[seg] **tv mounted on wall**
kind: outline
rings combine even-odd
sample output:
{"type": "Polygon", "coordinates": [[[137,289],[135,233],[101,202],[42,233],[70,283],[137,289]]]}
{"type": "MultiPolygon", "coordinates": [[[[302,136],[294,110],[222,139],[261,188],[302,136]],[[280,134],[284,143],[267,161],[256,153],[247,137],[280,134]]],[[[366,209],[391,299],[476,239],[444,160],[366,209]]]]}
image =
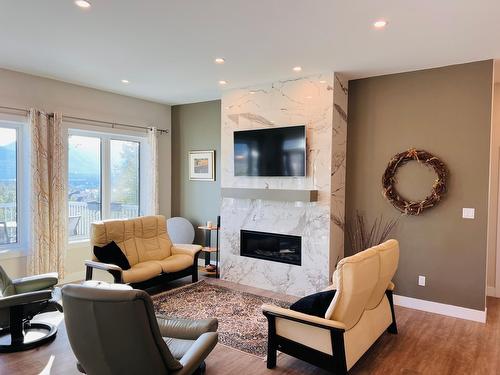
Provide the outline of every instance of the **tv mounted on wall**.
{"type": "Polygon", "coordinates": [[[234,132],[234,176],[306,176],[306,127],[302,125],[300,126],[294,126],[264,129],[237,131],[234,132]]]}

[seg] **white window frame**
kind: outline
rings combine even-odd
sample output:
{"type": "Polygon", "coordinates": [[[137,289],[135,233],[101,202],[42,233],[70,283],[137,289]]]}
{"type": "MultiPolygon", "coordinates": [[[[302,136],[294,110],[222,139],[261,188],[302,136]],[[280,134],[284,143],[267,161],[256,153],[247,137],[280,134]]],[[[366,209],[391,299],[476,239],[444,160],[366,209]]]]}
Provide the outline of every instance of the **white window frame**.
{"type": "MultiPolygon", "coordinates": [[[[135,142],[139,143],[139,212],[139,216],[145,215],[148,206],[146,193],[147,189],[143,188],[147,178],[146,171],[142,164],[147,160],[147,153],[149,149],[147,135],[142,133],[126,131],[119,129],[109,129],[95,130],[96,126],[85,126],[79,124],[77,128],[72,124],[65,124],[68,136],[68,141],[70,136],[78,136],[97,137],[101,139],[101,220],[110,219],[111,202],[110,163],[110,141],[114,140],[135,142]]],[[[69,244],[88,243],[90,239],[79,239],[71,240],[68,235],[69,244]]],[[[69,147],[68,150],[68,159],[69,157],[69,147]]],[[[68,166],[68,174],[69,172],[69,164],[68,166]]]]}
{"type": "Polygon", "coordinates": [[[16,243],[4,244],[0,244],[0,259],[18,256],[24,256],[27,250],[29,240],[26,235],[30,233],[29,226],[28,214],[27,210],[29,209],[31,200],[29,186],[23,181],[29,181],[29,177],[26,176],[26,172],[30,170],[29,165],[24,165],[29,162],[29,155],[27,154],[28,148],[26,144],[28,141],[28,135],[26,134],[27,120],[25,117],[14,115],[0,114],[0,127],[4,128],[8,128],[16,130],[16,220],[16,243]]]}

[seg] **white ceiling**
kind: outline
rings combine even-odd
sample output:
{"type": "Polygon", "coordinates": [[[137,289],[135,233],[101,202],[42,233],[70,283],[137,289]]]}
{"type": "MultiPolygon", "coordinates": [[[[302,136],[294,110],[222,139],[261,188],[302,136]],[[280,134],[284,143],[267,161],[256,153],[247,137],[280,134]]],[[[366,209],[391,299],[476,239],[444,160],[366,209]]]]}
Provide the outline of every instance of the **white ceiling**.
{"type": "Polygon", "coordinates": [[[223,79],[229,82],[226,89],[333,70],[347,73],[353,78],[419,69],[500,57],[500,0],[376,0],[168,0],[90,0],[93,6],[87,11],[74,6],[73,0],[1,0],[0,5],[0,66],[7,68],[164,103],[175,104],[215,99],[221,96],[218,80],[223,79]],[[372,24],[378,17],[389,20],[389,26],[383,31],[373,30],[372,24]],[[227,63],[221,66],[215,65],[212,60],[218,56],[225,56],[227,63]],[[302,73],[294,73],[291,68],[296,65],[304,66],[302,73]],[[121,83],[123,78],[130,80],[129,86],[121,83]]]}

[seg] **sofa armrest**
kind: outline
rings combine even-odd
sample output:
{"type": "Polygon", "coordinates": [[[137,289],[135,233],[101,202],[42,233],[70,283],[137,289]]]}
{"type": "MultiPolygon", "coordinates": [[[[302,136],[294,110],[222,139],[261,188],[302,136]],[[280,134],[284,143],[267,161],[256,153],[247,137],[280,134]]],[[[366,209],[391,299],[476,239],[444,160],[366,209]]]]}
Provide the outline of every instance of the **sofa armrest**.
{"type": "Polygon", "coordinates": [[[162,337],[166,337],[191,340],[195,340],[204,333],[211,332],[216,332],[218,327],[218,323],[217,319],[190,320],[191,319],[170,318],[160,315],[156,315],[158,324],[162,337]]]}
{"type": "Polygon", "coordinates": [[[86,260],[85,265],[87,268],[86,276],[86,280],[90,280],[92,277],[92,269],[98,269],[106,271],[110,273],[114,278],[115,283],[122,283],[122,274],[123,270],[118,266],[114,264],[102,263],[102,262],[86,260]]]}
{"type": "Polygon", "coordinates": [[[123,272],[123,270],[118,266],[114,264],[102,263],[103,262],[93,261],[88,260],[84,262],[87,267],[91,267],[97,269],[109,271],[116,271],[123,272]]]}
{"type": "Polygon", "coordinates": [[[15,306],[22,305],[39,302],[49,301],[52,297],[52,290],[42,290],[38,291],[24,293],[0,298],[0,309],[9,308],[15,306]]]}
{"type": "Polygon", "coordinates": [[[305,324],[313,326],[330,330],[335,329],[342,330],[346,330],[346,326],[342,322],[331,320],[326,319],[306,314],[272,305],[264,304],[262,308],[264,315],[270,315],[279,318],[286,319],[305,324]]]}
{"type": "Polygon", "coordinates": [[[48,273],[39,275],[24,277],[12,280],[12,283],[15,287],[17,294],[35,291],[50,289],[55,286],[58,282],[58,273],[48,273]]]}
{"type": "Polygon", "coordinates": [[[171,247],[172,254],[182,254],[189,255],[193,257],[199,252],[200,252],[202,247],[200,245],[188,244],[173,244],[172,249],[171,247]]]}
{"type": "Polygon", "coordinates": [[[196,373],[196,371],[204,361],[217,344],[218,340],[218,334],[215,332],[209,332],[201,335],[189,348],[184,355],[179,361],[183,367],[179,370],[173,373],[177,375],[188,375],[196,373]]]}

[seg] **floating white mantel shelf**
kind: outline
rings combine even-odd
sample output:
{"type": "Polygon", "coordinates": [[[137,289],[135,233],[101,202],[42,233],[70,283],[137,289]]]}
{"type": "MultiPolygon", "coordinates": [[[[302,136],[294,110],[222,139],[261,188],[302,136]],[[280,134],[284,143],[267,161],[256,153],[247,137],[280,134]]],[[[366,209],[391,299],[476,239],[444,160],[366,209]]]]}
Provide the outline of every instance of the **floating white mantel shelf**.
{"type": "Polygon", "coordinates": [[[316,202],[318,199],[318,190],[297,190],[275,189],[239,188],[221,188],[221,193],[222,197],[244,199],[256,199],[288,202],[295,202],[299,201],[304,202],[316,202]]]}

